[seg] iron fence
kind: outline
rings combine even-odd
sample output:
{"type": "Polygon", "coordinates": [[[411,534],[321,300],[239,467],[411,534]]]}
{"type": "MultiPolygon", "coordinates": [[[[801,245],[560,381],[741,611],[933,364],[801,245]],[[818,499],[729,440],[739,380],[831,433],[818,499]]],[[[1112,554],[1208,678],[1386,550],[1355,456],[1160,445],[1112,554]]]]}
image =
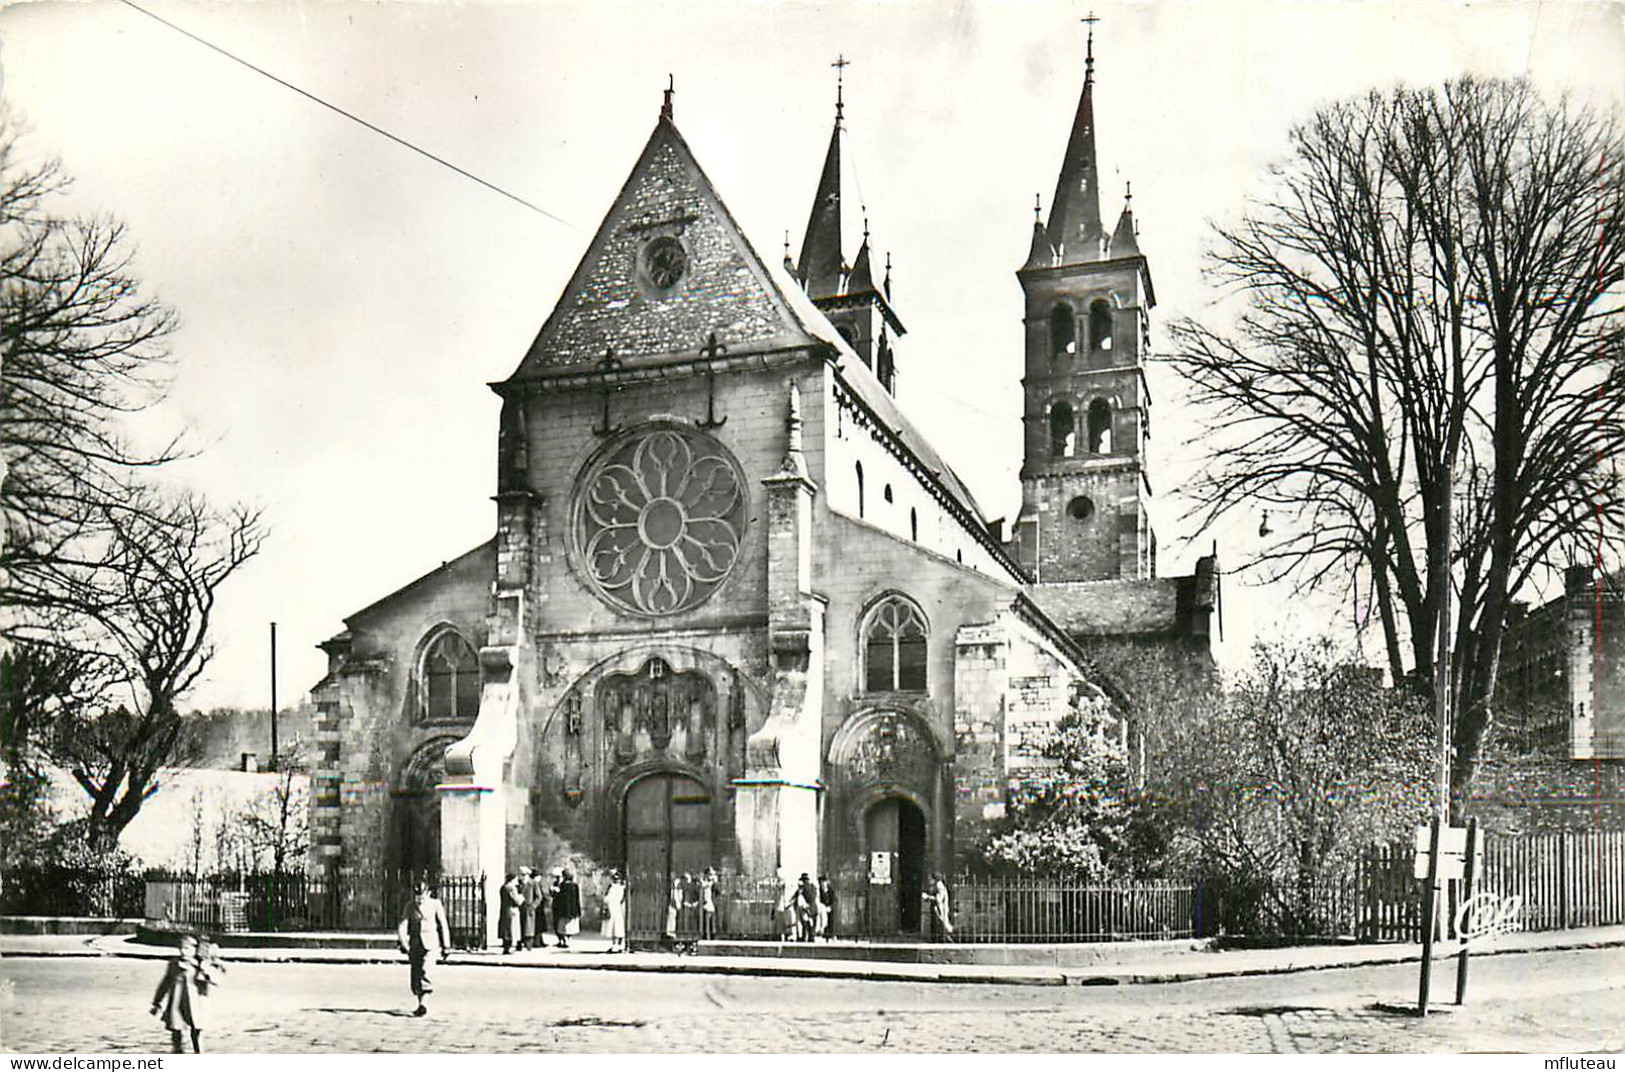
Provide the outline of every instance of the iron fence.
{"type": "MultiPolygon", "coordinates": [[[[1214,893],[1197,885],[1159,882],[1100,884],[1039,879],[962,875],[948,882],[955,941],[985,943],[1075,942],[1200,937],[1215,933],[1214,893]]],[[[870,884],[865,876],[844,874],[831,878],[835,906],[822,934],[848,939],[924,940],[930,935],[932,906],[922,895],[908,896],[898,884],[870,884]]],[[[720,872],[713,890],[715,938],[747,940],[796,940],[801,932],[795,909],[795,891],[779,881],[720,872]]],[[[628,936],[636,941],[652,941],[668,935],[682,942],[702,938],[706,927],[698,879],[678,877],[676,899],[667,874],[632,874],[628,880],[628,936]],[[670,909],[674,900],[681,904],[674,914],[670,909]]]]}
{"type": "Polygon", "coordinates": [[[0,915],[100,918],[139,918],[143,905],[143,876],[137,872],[60,867],[7,868],[0,876],[0,915]]]}
{"type": "Polygon", "coordinates": [[[313,876],[302,873],[248,873],[228,872],[200,875],[153,872],[145,876],[145,916],[150,920],[214,931],[298,932],[303,931],[393,931],[403,916],[418,879],[430,880],[446,910],[455,947],[474,948],[485,945],[486,915],[483,876],[436,875],[410,871],[384,871],[365,876],[313,876]]]}

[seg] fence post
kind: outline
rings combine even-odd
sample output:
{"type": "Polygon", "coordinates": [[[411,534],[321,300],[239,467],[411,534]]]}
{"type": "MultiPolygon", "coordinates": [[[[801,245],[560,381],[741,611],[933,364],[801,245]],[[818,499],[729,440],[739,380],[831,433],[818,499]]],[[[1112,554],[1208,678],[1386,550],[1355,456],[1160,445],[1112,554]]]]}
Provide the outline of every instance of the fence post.
{"type": "Polygon", "coordinates": [[[1559,929],[1568,929],[1570,925],[1572,899],[1569,888],[1572,876],[1569,860],[1570,840],[1568,830],[1559,832],[1557,845],[1559,917],[1559,929]]]}

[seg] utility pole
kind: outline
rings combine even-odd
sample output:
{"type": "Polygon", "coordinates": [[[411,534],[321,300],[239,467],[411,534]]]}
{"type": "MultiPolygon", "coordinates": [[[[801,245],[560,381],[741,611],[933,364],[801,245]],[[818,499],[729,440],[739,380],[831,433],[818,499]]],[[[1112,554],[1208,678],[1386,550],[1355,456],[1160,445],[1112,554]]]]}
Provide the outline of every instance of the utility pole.
{"type": "Polygon", "coordinates": [[[277,686],[277,624],[273,621],[270,625],[270,734],[271,745],[270,770],[278,770],[278,709],[277,686]]]}

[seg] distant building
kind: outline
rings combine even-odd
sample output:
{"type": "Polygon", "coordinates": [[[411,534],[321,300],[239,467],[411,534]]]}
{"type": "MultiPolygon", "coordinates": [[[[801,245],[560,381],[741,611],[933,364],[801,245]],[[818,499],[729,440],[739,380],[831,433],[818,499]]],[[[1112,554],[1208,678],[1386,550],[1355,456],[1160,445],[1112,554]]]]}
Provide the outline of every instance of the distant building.
{"type": "Polygon", "coordinates": [[[1487,753],[1472,792],[1476,810],[1507,826],[1540,831],[1596,827],[1625,829],[1625,631],[1625,604],[1620,574],[1599,574],[1587,565],[1566,570],[1564,594],[1532,610],[1516,609],[1503,642],[1494,745],[1487,753]]]}

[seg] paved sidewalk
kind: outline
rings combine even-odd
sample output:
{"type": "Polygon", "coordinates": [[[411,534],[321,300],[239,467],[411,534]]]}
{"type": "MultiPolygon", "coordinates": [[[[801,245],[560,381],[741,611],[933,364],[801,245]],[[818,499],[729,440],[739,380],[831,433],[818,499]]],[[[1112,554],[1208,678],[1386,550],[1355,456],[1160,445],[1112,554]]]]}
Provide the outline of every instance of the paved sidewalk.
{"type": "MultiPolygon", "coordinates": [[[[589,937],[578,938],[567,951],[551,947],[506,955],[493,951],[453,953],[453,963],[515,969],[549,969],[837,978],[883,981],[975,983],[1046,986],[1083,985],[1123,985],[1276,974],[1419,961],[1419,944],[1337,945],[1192,953],[1137,963],[1131,959],[1076,968],[988,965],[943,965],[804,958],[729,957],[651,953],[608,954],[606,941],[589,937]]],[[[105,957],[164,959],[173,954],[165,948],[139,943],[123,936],[0,935],[0,957],[105,957]]],[[[1474,955],[1625,946],[1625,925],[1564,931],[1516,933],[1499,938],[1474,955]]],[[[280,947],[223,949],[225,961],[343,964],[396,964],[402,959],[393,949],[280,947]]],[[[1453,955],[1456,948],[1447,942],[1440,947],[1439,956],[1453,955]]]]}

